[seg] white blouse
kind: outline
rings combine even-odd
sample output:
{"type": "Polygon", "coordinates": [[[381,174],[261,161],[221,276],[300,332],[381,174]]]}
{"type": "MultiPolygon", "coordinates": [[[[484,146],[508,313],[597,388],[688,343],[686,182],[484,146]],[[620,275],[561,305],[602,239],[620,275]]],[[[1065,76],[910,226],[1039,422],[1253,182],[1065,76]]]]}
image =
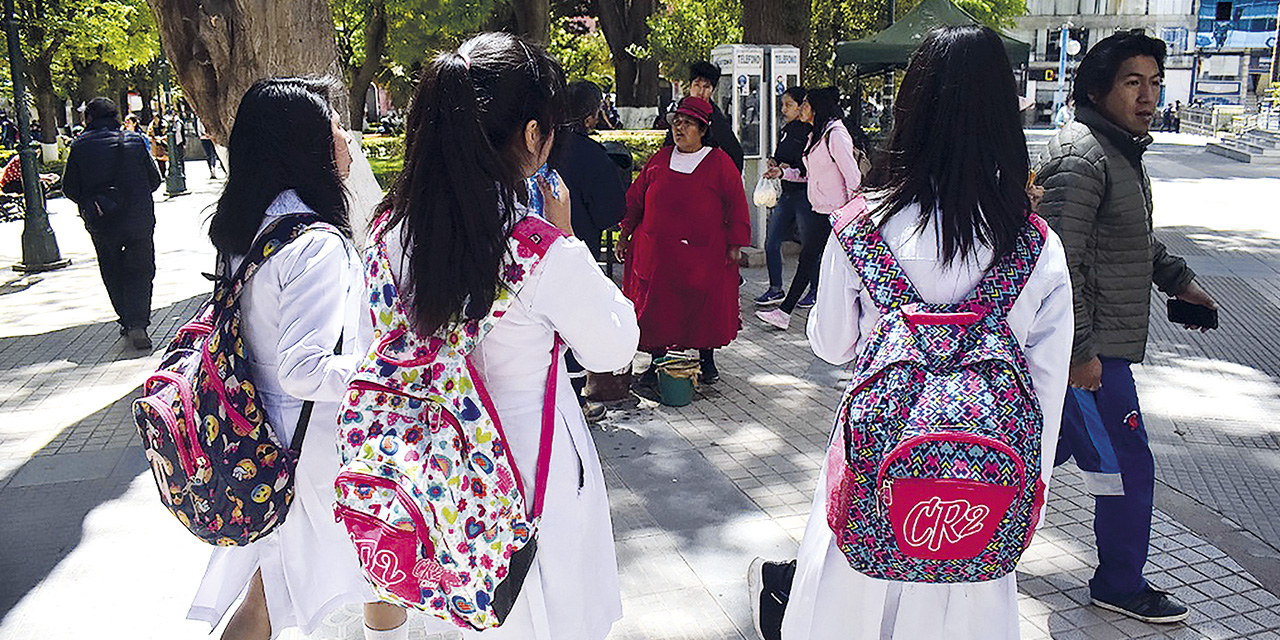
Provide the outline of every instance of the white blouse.
{"type": "MultiPolygon", "coordinates": [[[[817,483],[810,517],[798,555],[798,565],[782,629],[783,640],[909,640],[938,637],[954,640],[1015,640],[1020,636],[1015,572],[989,582],[954,585],[892,582],[870,578],[852,569],[835,543],[826,519],[825,462],[817,483]]],[[[1066,388],[1074,324],[1071,289],[1065,254],[1059,238],[1051,230],[1038,262],[1007,319],[1027,358],[1035,391],[1043,412],[1042,479],[1048,483],[1052,470],[1066,388]]],[[[833,364],[844,364],[858,356],[880,314],[833,233],[823,255],[816,306],[810,312],[807,331],[815,355],[833,364]]],[[[958,303],[968,296],[993,258],[990,248],[980,247],[973,257],[944,266],[939,259],[939,227],[937,217],[922,231],[917,229],[918,207],[910,207],[889,220],[881,232],[917,292],[929,303],[958,303]]]]}
{"type": "MultiPolygon", "coordinates": [[[[328,231],[308,231],[273,254],[247,283],[241,298],[242,329],[256,391],[282,444],[291,444],[303,400],[315,401],[295,479],[295,497],[284,523],[272,534],[247,546],[215,549],[187,617],[217,624],[243,591],[255,570],[261,567],[273,635],[292,625],[309,634],[336,606],[375,600],[358,566],[355,552],[344,527],[333,519],[334,481],[340,464],[336,448],[337,408],[348,381],[362,355],[355,346],[371,339],[357,334],[365,327],[358,320],[364,297],[363,268],[349,240],[328,231]],[[342,355],[333,353],[340,334],[343,338],[342,355]]],[[[286,214],[310,211],[291,189],[280,194],[267,211],[259,232],[286,214]]],[[[244,256],[231,258],[232,274],[244,256]]]]}

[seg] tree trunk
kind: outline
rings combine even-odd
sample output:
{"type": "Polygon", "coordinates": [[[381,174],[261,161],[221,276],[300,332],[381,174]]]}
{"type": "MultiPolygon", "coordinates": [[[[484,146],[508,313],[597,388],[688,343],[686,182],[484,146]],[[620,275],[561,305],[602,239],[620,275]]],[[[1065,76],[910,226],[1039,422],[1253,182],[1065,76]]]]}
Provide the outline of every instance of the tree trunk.
{"type": "Polygon", "coordinates": [[[366,95],[374,77],[381,67],[382,58],[387,42],[387,18],[384,0],[376,0],[370,4],[370,12],[365,23],[364,42],[364,57],[360,66],[352,69],[349,94],[349,112],[350,122],[349,127],[353,130],[361,130],[364,120],[366,95]]]}
{"type": "Polygon", "coordinates": [[[600,25],[612,54],[615,69],[616,105],[620,107],[651,107],[656,105],[658,100],[658,66],[655,61],[637,59],[627,50],[633,45],[643,48],[647,46],[648,27],[647,20],[656,7],[656,0],[597,0],[597,13],[600,25]]]}
{"type": "Polygon", "coordinates": [[[807,0],[742,0],[743,42],[755,44],[789,44],[800,48],[802,56],[802,65],[808,54],[811,25],[811,2],[807,0]]]}
{"type": "MultiPolygon", "coordinates": [[[[226,145],[239,100],[254,81],[271,76],[322,75],[341,81],[341,68],[336,49],[334,27],[328,0],[147,0],[155,16],[165,51],[185,95],[215,141],[221,145],[226,145]]],[[[346,113],[346,91],[337,91],[333,97],[337,112],[346,113]]]]}
{"type": "Polygon", "coordinates": [[[27,75],[30,82],[30,90],[34,101],[41,132],[39,142],[50,144],[55,142],[58,125],[58,99],[54,87],[50,62],[41,59],[36,59],[28,62],[27,75]]]}
{"type": "Polygon", "coordinates": [[[512,5],[518,33],[529,40],[545,45],[549,42],[550,32],[550,17],[551,13],[550,0],[513,0],[512,5]]]}

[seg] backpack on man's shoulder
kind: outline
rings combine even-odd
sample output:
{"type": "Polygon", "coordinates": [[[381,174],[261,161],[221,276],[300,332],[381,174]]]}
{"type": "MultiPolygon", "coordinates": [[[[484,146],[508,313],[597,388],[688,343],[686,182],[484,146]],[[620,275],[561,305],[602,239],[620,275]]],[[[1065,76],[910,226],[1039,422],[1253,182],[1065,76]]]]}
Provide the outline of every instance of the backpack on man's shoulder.
{"type": "Polygon", "coordinates": [[[965,301],[954,305],[925,303],[902,271],[860,197],[831,216],[835,232],[881,315],[855,365],[854,374],[838,408],[828,458],[828,523],[852,568],[874,578],[907,582],[958,583],[992,580],[1011,572],[1034,534],[1045,495],[1040,466],[1043,419],[1024,354],[1006,318],[1036,264],[1047,233],[1045,222],[1031,213],[1011,254],[996,261],[965,301]]]}
{"type": "Polygon", "coordinates": [[[295,471],[312,405],[305,402],[291,446],[283,447],[270,423],[252,380],[241,323],[240,297],[251,276],[279,249],[311,229],[338,233],[314,214],[286,216],[260,233],[233,278],[217,278],[213,294],[193,319],[180,327],[155,373],[144,383],[142,396],[131,405],[147,459],[164,504],[190,532],[206,542],[221,546],[243,546],[262,538],[283,523],[292,500],[295,471]]]}
{"type": "Polygon", "coordinates": [[[382,600],[426,612],[463,628],[484,629],[499,626],[512,609],[536,552],[537,527],[543,506],[554,426],[556,382],[560,364],[560,339],[557,334],[550,349],[535,486],[531,495],[526,491],[498,415],[472,359],[473,351],[511,306],[517,294],[561,232],[543,220],[530,215],[513,227],[508,258],[501,267],[502,287],[486,318],[449,325],[426,337],[414,330],[412,310],[400,294],[384,240],[378,240],[366,253],[367,282],[375,329],[372,348],[351,382],[339,415],[339,450],[344,464],[336,479],[336,516],[347,528],[368,581],[382,600]]]}

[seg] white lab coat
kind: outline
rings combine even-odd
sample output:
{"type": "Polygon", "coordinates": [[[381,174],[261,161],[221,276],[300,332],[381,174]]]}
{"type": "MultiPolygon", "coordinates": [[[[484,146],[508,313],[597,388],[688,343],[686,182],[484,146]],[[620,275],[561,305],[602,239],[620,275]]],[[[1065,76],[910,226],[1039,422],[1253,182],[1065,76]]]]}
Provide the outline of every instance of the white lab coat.
{"type": "MultiPolygon", "coordinates": [[[[261,568],[273,636],[288,627],[298,627],[306,634],[314,630],[329,612],[341,605],[376,600],[361,573],[353,546],[344,528],[333,520],[334,482],[340,464],[335,445],[338,403],[362,353],[356,350],[359,343],[367,344],[370,338],[356,335],[366,327],[357,318],[364,301],[363,270],[351,242],[333,232],[309,231],[273,254],[250,280],[241,297],[242,328],[257,394],[281,442],[290,445],[304,399],[315,401],[296,475],[294,499],[283,524],[267,537],[243,547],[216,548],[186,617],[216,625],[244,591],[255,570],[261,568]],[[343,337],[342,355],[333,354],[340,333],[343,337]]],[[[267,210],[262,228],[286,214],[309,211],[292,189],[281,193],[267,210]]],[[[230,268],[238,268],[243,256],[234,256],[230,268]]]]}
{"type": "MultiPolygon", "coordinates": [[[[836,545],[826,519],[826,473],[825,462],[816,487],[811,513],[798,554],[798,564],[782,628],[783,640],[916,640],[936,637],[951,640],[1005,640],[1019,638],[1016,580],[1013,572],[994,581],[957,585],[890,582],[871,578],[852,569],[836,545]]],[[[1038,262],[1009,315],[1009,323],[1027,357],[1034,388],[1045,418],[1042,445],[1042,477],[1047,486],[1051,473],[1065,393],[1073,331],[1072,295],[1064,249],[1052,230],[1038,262]]],[[[808,335],[815,354],[830,363],[843,364],[857,357],[880,315],[833,233],[823,255],[817,300],[808,320],[808,335]]],[[[917,292],[929,303],[958,303],[976,286],[993,257],[989,248],[982,247],[974,258],[947,266],[940,264],[937,217],[922,233],[915,229],[919,206],[912,206],[890,219],[881,232],[917,292]]]]}
{"type": "MultiPolygon", "coordinates": [[[[635,353],[640,335],[632,304],[600,270],[584,244],[574,238],[556,240],[520,290],[512,306],[479,345],[473,358],[497,411],[527,491],[531,493],[535,479],[545,387],[554,335],[557,331],[588,371],[612,371],[629,364],[635,353]]],[[[464,631],[463,638],[490,640],[602,640],[621,616],[621,599],[608,499],[600,460],[561,358],[557,358],[556,421],[544,507],[537,535],[538,551],[513,610],[501,627],[480,632],[464,631]]],[[[401,247],[392,241],[387,250],[392,265],[397,265],[397,283],[407,282],[408,264],[401,247]]],[[[454,627],[431,621],[428,630],[441,631],[454,627]]],[[[399,229],[392,229],[387,238],[399,238],[399,229]]]]}

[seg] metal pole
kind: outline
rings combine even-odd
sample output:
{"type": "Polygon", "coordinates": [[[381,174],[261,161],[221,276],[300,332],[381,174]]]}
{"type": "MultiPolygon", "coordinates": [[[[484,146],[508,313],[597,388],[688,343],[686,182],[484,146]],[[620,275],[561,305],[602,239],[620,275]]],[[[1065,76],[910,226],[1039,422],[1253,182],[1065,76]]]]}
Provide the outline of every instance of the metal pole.
{"type": "Polygon", "coordinates": [[[1055,116],[1057,112],[1066,101],[1066,82],[1067,60],[1068,55],[1067,50],[1067,44],[1069,40],[1069,32],[1070,22],[1063,24],[1060,35],[1060,50],[1058,74],[1058,84],[1054,98],[1054,106],[1055,116]]]}
{"type": "MultiPolygon", "coordinates": [[[[882,109],[880,121],[882,139],[888,140],[893,120],[892,110],[894,98],[894,83],[895,79],[894,70],[891,66],[885,73],[882,88],[882,109]]],[[[896,0],[888,0],[888,26],[893,26],[896,16],[896,0]]]]}
{"type": "Polygon", "coordinates": [[[5,29],[8,42],[11,75],[14,96],[13,100],[18,130],[18,149],[25,205],[24,226],[21,238],[22,248],[22,262],[12,268],[16,271],[29,273],[48,271],[62,268],[70,264],[70,260],[61,258],[55,237],[48,220],[43,191],[36,165],[36,143],[30,140],[30,120],[26,105],[25,70],[14,9],[14,0],[5,0],[5,29]]]}
{"type": "Polygon", "coordinates": [[[173,98],[169,75],[169,65],[165,59],[163,77],[165,98],[168,104],[168,112],[171,119],[168,128],[167,138],[169,150],[169,160],[166,181],[166,195],[172,197],[189,193],[187,189],[183,161],[183,153],[179,146],[179,136],[185,136],[181,115],[173,98]]]}

